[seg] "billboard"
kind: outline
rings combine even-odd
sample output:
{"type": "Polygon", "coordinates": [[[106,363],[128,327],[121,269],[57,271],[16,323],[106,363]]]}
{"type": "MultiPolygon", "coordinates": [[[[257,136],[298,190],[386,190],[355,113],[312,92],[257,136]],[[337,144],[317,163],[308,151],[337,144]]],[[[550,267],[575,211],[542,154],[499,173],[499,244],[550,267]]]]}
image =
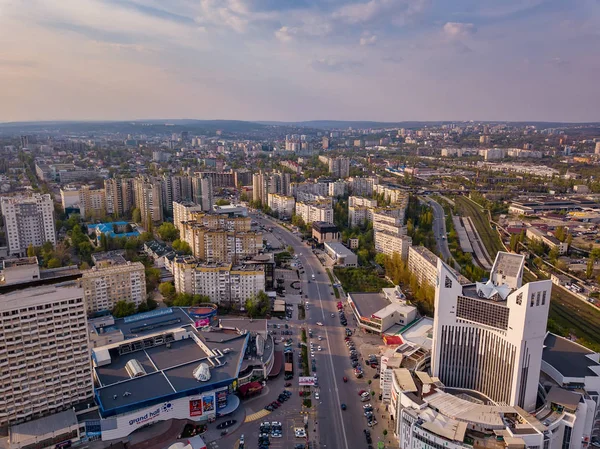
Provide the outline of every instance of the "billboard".
{"type": "Polygon", "coordinates": [[[192,417],[201,416],[203,412],[202,407],[202,400],[199,398],[190,398],[189,403],[189,413],[190,417],[192,417]]]}
{"type": "Polygon", "coordinates": [[[314,386],[316,382],[316,381],[315,377],[299,377],[299,386],[314,386]]]}
{"type": "Polygon", "coordinates": [[[206,318],[202,318],[204,319],[197,319],[195,322],[195,326],[196,328],[200,328],[208,326],[210,326],[210,319],[206,318]]]}
{"type": "Polygon", "coordinates": [[[216,392],[217,406],[217,410],[221,410],[227,406],[227,399],[228,393],[227,389],[223,389],[225,390],[218,391],[216,392]]]}
{"type": "Polygon", "coordinates": [[[212,396],[204,396],[202,399],[203,405],[203,409],[204,413],[214,411],[215,406],[214,401],[214,396],[210,395],[212,396]]]}

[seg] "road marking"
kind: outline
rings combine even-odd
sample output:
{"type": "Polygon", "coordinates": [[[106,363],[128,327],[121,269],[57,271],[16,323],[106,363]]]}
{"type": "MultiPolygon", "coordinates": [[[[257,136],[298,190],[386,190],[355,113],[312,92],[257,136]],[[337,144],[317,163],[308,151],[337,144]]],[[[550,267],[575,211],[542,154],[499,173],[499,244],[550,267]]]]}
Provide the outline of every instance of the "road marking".
{"type": "Polygon", "coordinates": [[[245,420],[246,423],[254,421],[264,417],[272,413],[265,409],[263,409],[253,414],[247,416],[245,420]]]}

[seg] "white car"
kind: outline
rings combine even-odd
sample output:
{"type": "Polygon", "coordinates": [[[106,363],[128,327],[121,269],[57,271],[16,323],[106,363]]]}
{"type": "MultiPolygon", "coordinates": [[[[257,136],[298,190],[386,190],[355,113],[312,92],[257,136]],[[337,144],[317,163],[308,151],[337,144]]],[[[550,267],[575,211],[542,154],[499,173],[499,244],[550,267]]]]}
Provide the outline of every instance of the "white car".
{"type": "Polygon", "coordinates": [[[320,399],[320,395],[318,391],[316,392],[315,392],[314,396],[316,400],[319,400],[320,399]]]}
{"type": "Polygon", "coordinates": [[[315,323],[319,326],[323,326],[323,324],[324,323],[320,322],[315,323]]]}
{"type": "Polygon", "coordinates": [[[321,338],[323,337],[319,335],[318,338],[319,341],[322,341],[323,338],[321,338]]]}
{"type": "Polygon", "coordinates": [[[296,438],[306,438],[306,432],[304,428],[303,428],[298,427],[294,429],[294,433],[296,438]]]}
{"type": "Polygon", "coordinates": [[[319,351],[323,350],[322,349],[321,345],[320,347],[319,345],[317,349],[319,350],[317,351],[319,351]]]}

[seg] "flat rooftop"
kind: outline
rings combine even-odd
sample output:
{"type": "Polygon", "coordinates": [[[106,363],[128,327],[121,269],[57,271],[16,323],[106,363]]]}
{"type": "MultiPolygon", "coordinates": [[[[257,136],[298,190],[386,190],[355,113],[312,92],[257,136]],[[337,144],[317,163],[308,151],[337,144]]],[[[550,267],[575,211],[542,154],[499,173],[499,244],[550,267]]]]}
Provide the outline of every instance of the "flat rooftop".
{"type": "Polygon", "coordinates": [[[369,317],[389,305],[389,302],[382,293],[349,293],[349,295],[360,315],[364,317],[369,317]]]}
{"type": "Polygon", "coordinates": [[[326,241],[325,246],[329,248],[337,254],[343,256],[354,255],[355,253],[341,243],[337,242],[327,242],[326,241]]]}
{"type": "Polygon", "coordinates": [[[600,367],[599,363],[590,358],[594,352],[576,343],[564,338],[548,332],[544,342],[544,347],[542,355],[542,360],[552,366],[565,377],[582,378],[588,376],[597,376],[596,372],[591,369],[595,367],[600,367]]]}
{"type": "Polygon", "coordinates": [[[95,390],[100,407],[105,411],[156,399],[159,403],[164,397],[177,393],[199,389],[206,390],[216,383],[237,378],[238,368],[244,355],[247,336],[219,331],[201,332],[193,330],[195,337],[202,341],[211,351],[220,350],[224,355],[211,357],[196,343],[195,339],[186,339],[170,342],[169,346],[161,345],[118,356],[118,348],[110,349],[111,364],[95,368],[96,376],[103,385],[95,390]],[[210,368],[211,379],[205,383],[194,379],[193,370],[202,363],[206,363],[210,368]],[[126,363],[135,358],[147,373],[139,377],[131,378],[125,368],[126,363]]]}
{"type": "Polygon", "coordinates": [[[235,328],[241,330],[247,330],[251,332],[261,332],[266,335],[267,331],[267,320],[261,319],[254,319],[254,320],[239,318],[235,318],[233,319],[221,319],[219,320],[221,327],[230,328],[235,328]]]}
{"type": "Polygon", "coordinates": [[[524,263],[524,256],[516,254],[512,254],[504,252],[498,252],[496,258],[493,269],[497,273],[512,277],[518,276],[524,263]]]}
{"type": "Polygon", "coordinates": [[[130,317],[121,319],[116,319],[112,327],[122,332],[126,340],[144,335],[181,327],[187,324],[193,324],[194,320],[190,317],[184,309],[176,307],[172,307],[168,309],[156,309],[155,311],[134,315],[130,317]],[[158,312],[153,314],[152,312],[158,312]]]}
{"type": "Polygon", "coordinates": [[[20,424],[15,425],[10,427],[9,436],[9,440],[11,445],[31,443],[35,439],[50,434],[60,434],[70,427],[79,425],[74,409],[70,409],[65,411],[49,415],[45,417],[20,424]]]}

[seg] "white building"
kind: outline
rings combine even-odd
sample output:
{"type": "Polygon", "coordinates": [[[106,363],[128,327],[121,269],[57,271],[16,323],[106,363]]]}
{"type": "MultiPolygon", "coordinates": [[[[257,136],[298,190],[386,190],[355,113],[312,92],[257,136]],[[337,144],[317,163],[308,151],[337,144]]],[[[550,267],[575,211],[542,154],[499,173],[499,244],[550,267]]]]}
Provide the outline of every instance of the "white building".
{"type": "Polygon", "coordinates": [[[92,189],[88,186],[84,186],[78,191],[79,199],[80,216],[85,217],[102,217],[106,215],[106,208],[105,189],[92,189]]]}
{"type": "Polygon", "coordinates": [[[307,203],[298,201],[296,204],[296,215],[300,216],[304,221],[307,224],[317,221],[329,223],[333,223],[334,216],[331,202],[321,202],[307,203]]]}
{"type": "Polygon", "coordinates": [[[495,402],[531,410],[535,408],[540,369],[546,329],[552,284],[550,280],[538,281],[522,285],[524,256],[499,251],[492,268],[489,282],[472,284],[463,286],[453,272],[440,259],[436,279],[434,330],[432,361],[432,373],[449,387],[471,389],[481,392],[495,402]]]}
{"type": "Polygon", "coordinates": [[[378,178],[374,177],[353,177],[348,179],[350,192],[354,195],[361,196],[371,196],[374,191],[374,186],[378,184],[379,182],[378,178]]]}
{"type": "Polygon", "coordinates": [[[341,243],[337,242],[326,242],[324,245],[327,255],[333,260],[335,264],[339,266],[350,267],[354,267],[358,266],[358,262],[357,255],[341,243]]]}
{"type": "Polygon", "coordinates": [[[68,209],[79,208],[79,189],[74,186],[66,186],[60,189],[62,207],[64,211],[67,211],[68,209]]]}
{"type": "Polygon", "coordinates": [[[371,208],[364,206],[352,206],[352,205],[348,207],[348,226],[351,228],[357,227],[361,227],[365,226],[371,216],[371,208]]]}
{"type": "Polygon", "coordinates": [[[359,196],[350,196],[348,199],[348,205],[351,206],[358,206],[373,207],[371,208],[377,207],[377,201],[378,200],[367,197],[359,196]]]}
{"type": "Polygon", "coordinates": [[[408,269],[416,278],[419,284],[426,283],[435,288],[438,272],[437,266],[439,258],[424,246],[410,246],[408,250],[408,269]]]}
{"type": "Polygon", "coordinates": [[[345,195],[347,190],[347,182],[343,180],[337,180],[339,181],[331,182],[328,184],[329,196],[334,197],[340,197],[345,195]]]}
{"type": "Polygon", "coordinates": [[[268,193],[268,205],[271,209],[280,219],[289,218],[293,215],[295,208],[295,201],[294,197],[277,194],[268,193]]]}
{"type": "Polygon", "coordinates": [[[0,333],[3,337],[0,346],[0,425],[12,424],[37,418],[62,411],[93,397],[91,367],[89,357],[86,312],[82,289],[72,283],[23,289],[0,295],[0,333]]]}
{"type": "Polygon", "coordinates": [[[8,244],[8,256],[25,256],[29,244],[38,247],[49,241],[56,246],[56,235],[53,212],[54,206],[51,196],[47,194],[34,194],[28,197],[4,197],[0,199],[1,212],[4,218],[6,236],[8,244]]]}
{"type": "Polygon", "coordinates": [[[543,242],[551,248],[557,248],[560,255],[566,254],[568,250],[568,243],[559,241],[556,237],[548,234],[532,226],[529,226],[526,231],[526,237],[531,240],[535,240],[543,242]]]}

